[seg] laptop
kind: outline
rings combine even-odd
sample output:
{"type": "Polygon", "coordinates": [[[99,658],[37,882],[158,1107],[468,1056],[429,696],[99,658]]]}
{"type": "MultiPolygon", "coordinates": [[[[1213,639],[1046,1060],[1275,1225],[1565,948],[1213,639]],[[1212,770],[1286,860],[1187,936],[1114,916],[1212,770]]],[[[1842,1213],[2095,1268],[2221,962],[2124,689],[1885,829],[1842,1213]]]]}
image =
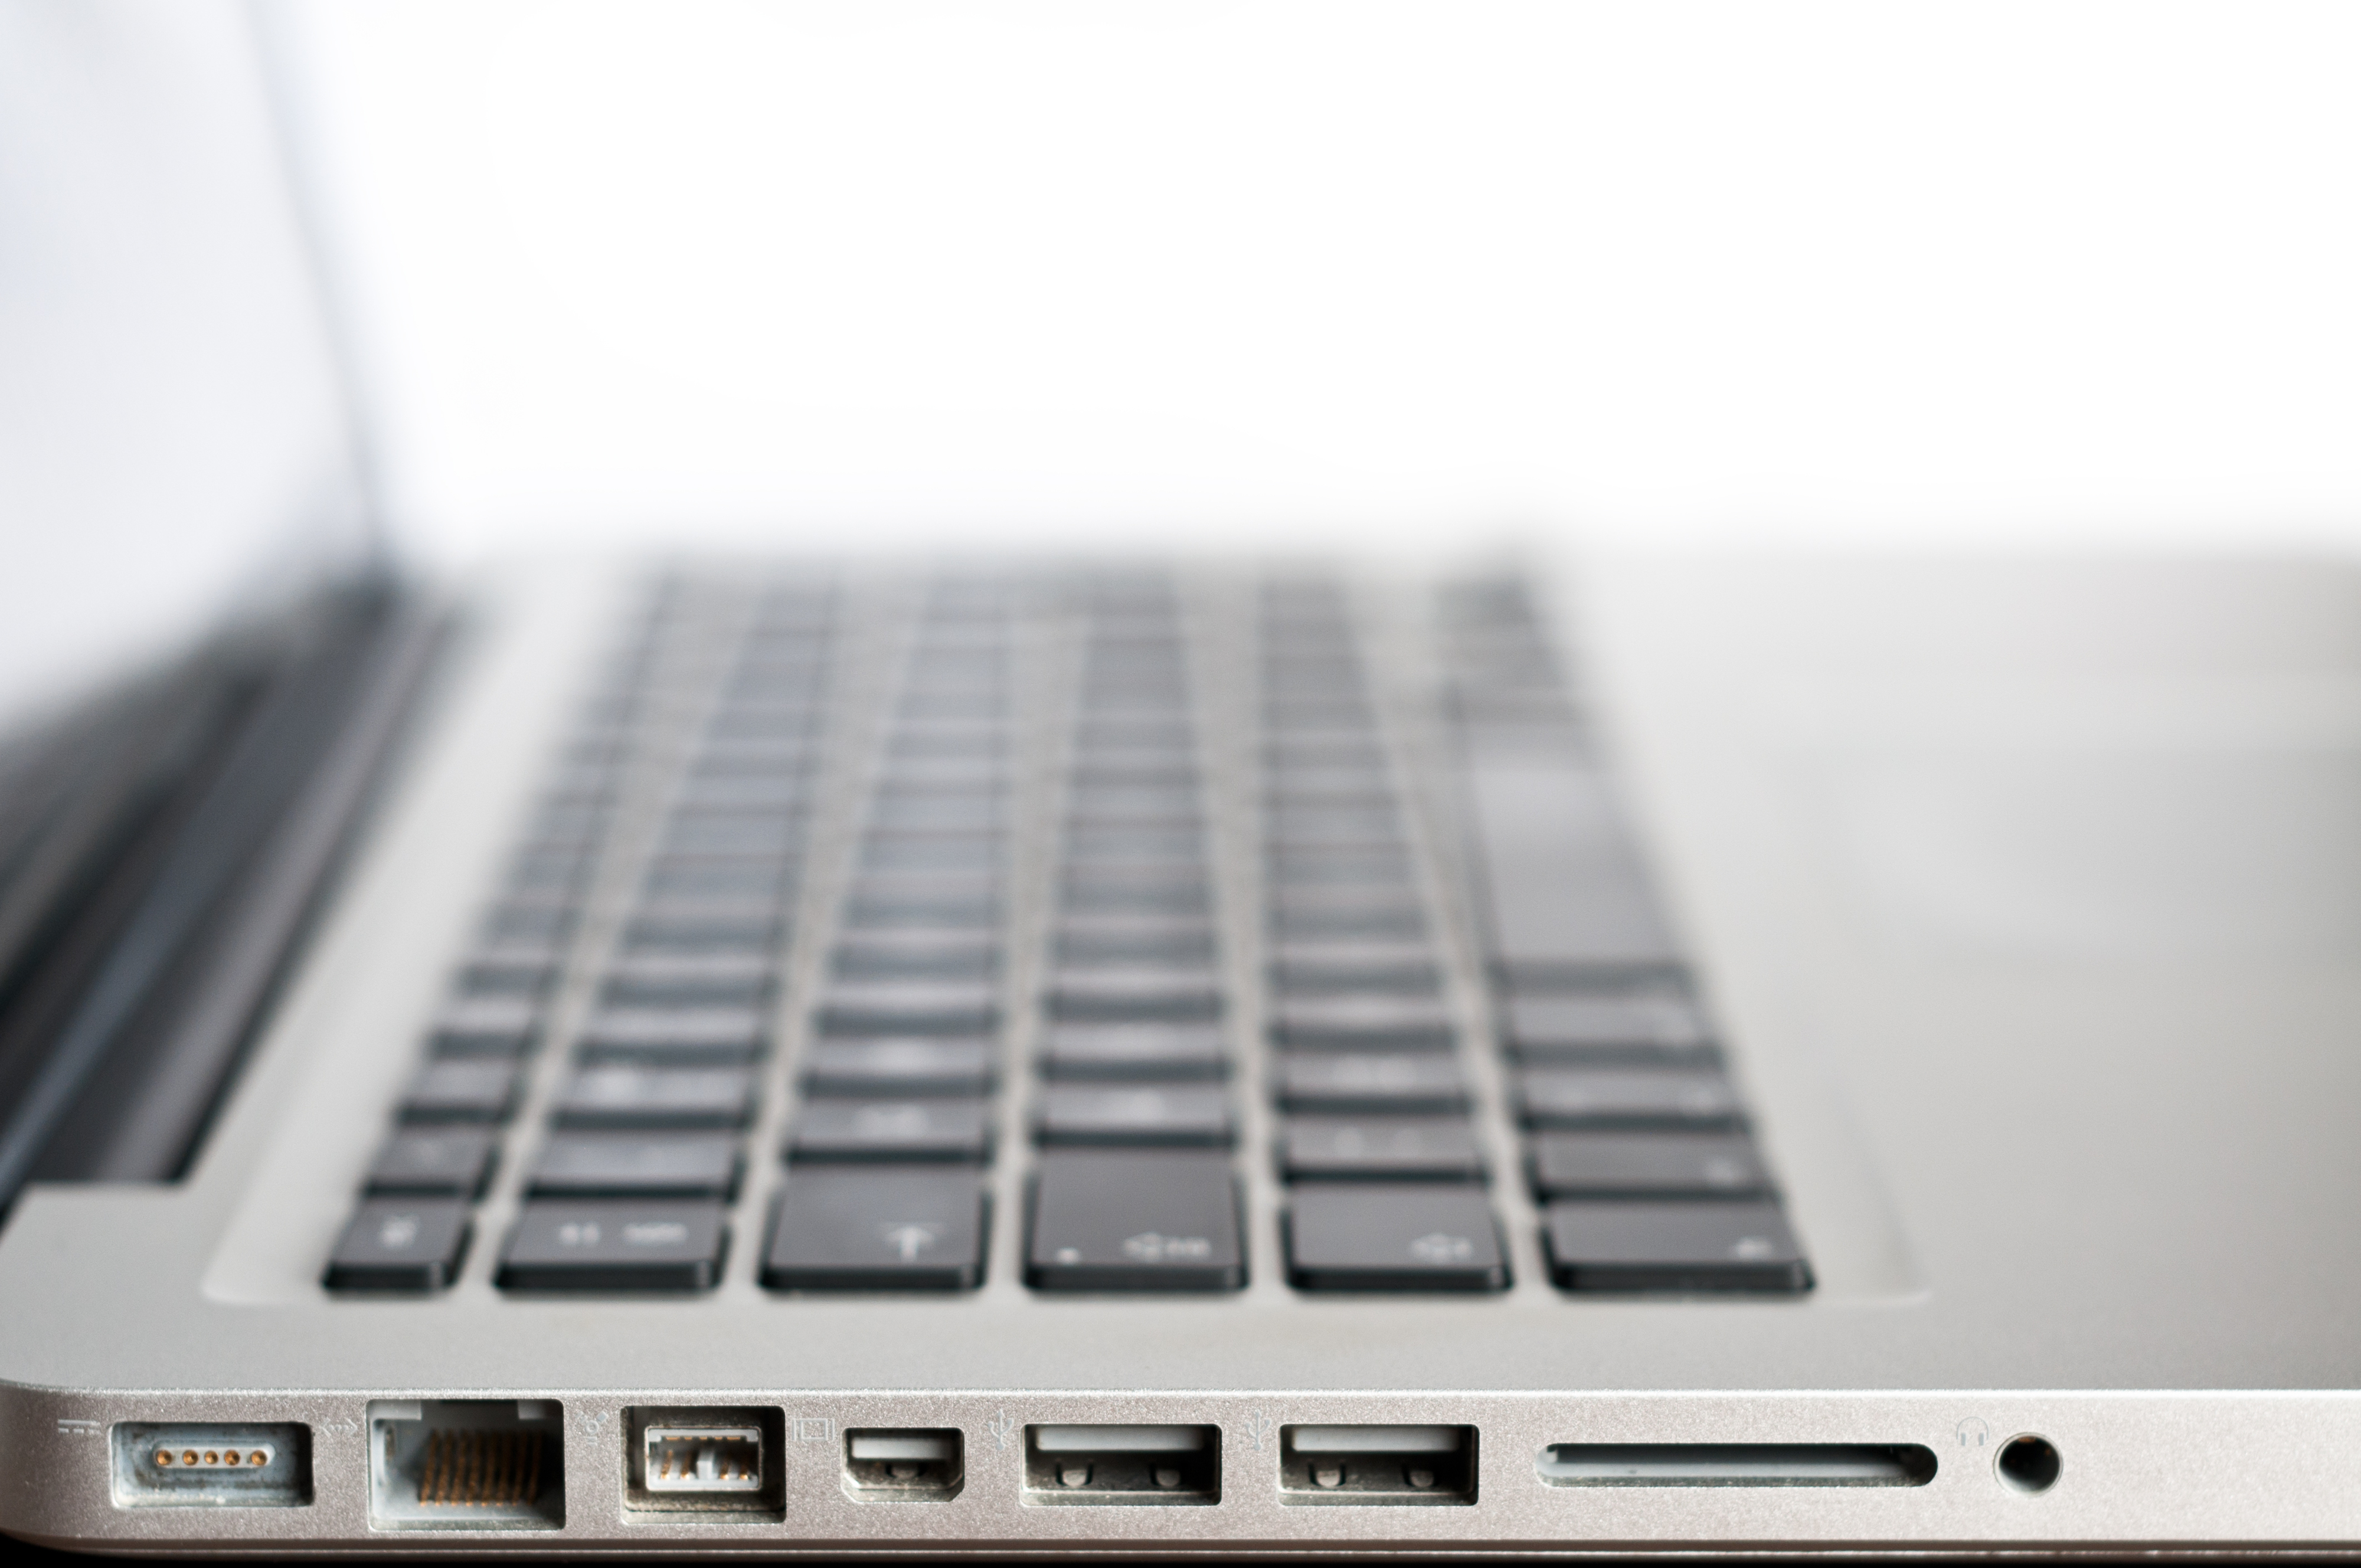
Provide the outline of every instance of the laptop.
{"type": "Polygon", "coordinates": [[[59,252],[129,260],[12,385],[57,392],[127,320],[148,323],[93,407],[172,482],[104,444],[42,444],[19,515],[137,532],[166,502],[219,524],[206,571],[165,572],[135,641],[106,637],[110,585],[82,560],[8,591],[55,630],[0,750],[0,1530],[27,1541],[122,1553],[1226,1557],[1630,1553],[2295,1553],[2361,1548],[2356,1383],[2356,845],[2355,574],[2328,561],[1594,558],[1573,567],[1159,556],[543,559],[441,579],[390,565],[324,296],[285,288],[279,358],[225,376],[208,285],[313,275],[263,62],[240,11],[9,12],[17,59],[79,63],[34,110],[136,214],[199,214],[148,251],[82,197],[44,206],[59,252]],[[167,440],[204,388],[251,399],[236,462],[167,440]],[[109,163],[121,127],[168,128],[109,163]]]}

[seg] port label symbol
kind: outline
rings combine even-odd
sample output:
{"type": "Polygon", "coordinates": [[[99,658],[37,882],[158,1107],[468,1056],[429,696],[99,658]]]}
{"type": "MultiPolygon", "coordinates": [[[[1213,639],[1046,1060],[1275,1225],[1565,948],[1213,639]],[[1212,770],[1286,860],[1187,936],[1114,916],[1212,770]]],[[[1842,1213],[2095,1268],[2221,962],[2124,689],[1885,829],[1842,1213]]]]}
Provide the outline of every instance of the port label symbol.
{"type": "Polygon", "coordinates": [[[1005,1409],[998,1411],[984,1423],[984,1430],[994,1438],[997,1448],[1005,1451],[1018,1423],[1005,1409]]]}
{"type": "Polygon", "coordinates": [[[1989,1442],[1989,1429],[1986,1422],[1978,1418],[1971,1417],[1960,1421],[1955,1430],[1960,1447],[1971,1449],[1982,1449],[1989,1442]]]}
{"type": "Polygon", "coordinates": [[[99,1434],[102,1429],[101,1421],[93,1420],[73,1419],[59,1419],[56,1423],[56,1430],[60,1436],[94,1436],[99,1434]]]}
{"type": "Polygon", "coordinates": [[[826,1442],[831,1437],[832,1423],[829,1418],[797,1417],[791,1420],[792,1432],[796,1441],[803,1442],[826,1442]]]}
{"type": "Polygon", "coordinates": [[[1276,1419],[1258,1409],[1250,1412],[1246,1424],[1246,1431],[1257,1451],[1263,1450],[1268,1438],[1275,1433],[1279,1424],[1276,1419]]]}

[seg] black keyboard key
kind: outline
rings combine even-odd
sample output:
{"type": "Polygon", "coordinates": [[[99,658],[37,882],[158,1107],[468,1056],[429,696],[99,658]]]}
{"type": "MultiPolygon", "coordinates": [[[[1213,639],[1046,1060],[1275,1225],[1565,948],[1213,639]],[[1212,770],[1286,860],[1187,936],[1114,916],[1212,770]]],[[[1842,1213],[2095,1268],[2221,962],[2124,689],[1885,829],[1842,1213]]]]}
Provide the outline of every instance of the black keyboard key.
{"type": "Polygon", "coordinates": [[[1225,1158],[1202,1154],[1059,1152],[1044,1156],[1033,1184],[1026,1269],[1027,1285],[1048,1290],[1226,1290],[1243,1288],[1246,1274],[1235,1181],[1225,1158]]]}
{"type": "Polygon", "coordinates": [[[991,1153],[993,1126],[989,1102],[973,1099],[868,1100],[864,1099],[813,1099],[798,1107],[789,1136],[786,1156],[795,1162],[983,1163],[991,1153]]]}
{"type": "Polygon", "coordinates": [[[454,1127],[433,1130],[406,1130],[396,1134],[380,1148],[365,1180],[369,1196],[441,1196],[470,1201],[482,1194],[497,1162],[498,1136],[488,1129],[454,1127]]]}
{"type": "Polygon", "coordinates": [[[1520,1102],[1526,1124],[1534,1127],[1576,1130],[1717,1130],[1739,1125],[1741,1108],[1727,1080],[1713,1071],[1645,1069],[1526,1069],[1516,1075],[1520,1102]]]}
{"type": "Polygon", "coordinates": [[[1578,996],[1528,994],[1508,998],[1503,1023],[1504,1044],[1519,1060],[1532,1064],[1694,1064],[1713,1059],[1713,1044],[1703,1018],[1694,1003],[1679,996],[1638,994],[1578,996]]]}
{"type": "Polygon", "coordinates": [[[793,859],[784,856],[741,858],[701,856],[660,856],[651,863],[643,881],[644,897],[650,906],[677,906],[696,903],[749,905],[781,905],[789,893],[797,867],[793,859]]]}
{"type": "Polygon", "coordinates": [[[702,953],[716,952],[768,953],[783,940],[785,918],[782,907],[775,901],[734,899],[643,905],[626,922],[623,937],[624,948],[631,952],[702,953]]]}
{"type": "Polygon", "coordinates": [[[1302,1290],[1499,1290],[1508,1287],[1510,1273],[1485,1190],[1472,1186],[1336,1184],[1298,1187],[1292,1193],[1286,1226],[1290,1283],[1302,1290]]]}
{"type": "Polygon", "coordinates": [[[836,981],[828,986],[815,1017],[821,1033],[833,1036],[981,1035],[996,1028],[1000,1011],[997,987],[990,981],[947,980],[836,981]]]}
{"type": "Polygon", "coordinates": [[[1541,1198],[1749,1198],[1768,1196],[1773,1189],[1768,1176],[1749,1138],[1730,1135],[1619,1133],[1546,1133],[1531,1140],[1530,1174],[1534,1190],[1541,1198]]]}
{"type": "Polygon", "coordinates": [[[1448,1054],[1354,1054],[1317,1052],[1286,1054],[1279,1059],[1275,1079],[1281,1105],[1292,1112],[1390,1114],[1448,1113],[1466,1110],[1468,1091],[1457,1060],[1448,1054]]]}
{"type": "Polygon", "coordinates": [[[369,1199],[360,1204],[335,1246],[323,1282],[334,1290],[429,1292],[445,1288],[456,1277],[472,1235],[468,1204],[463,1201],[423,1201],[398,1199],[369,1199]]]}
{"type": "Polygon", "coordinates": [[[614,1064],[577,1069],[568,1080],[554,1111],[559,1127],[586,1130],[717,1130],[741,1127],[751,1115],[754,1095],[753,1074],[744,1068],[676,1069],[614,1064]]]}
{"type": "Polygon", "coordinates": [[[1782,1212],[1772,1203],[1560,1201],[1548,1205],[1543,1233],[1555,1284],[1569,1290],[1742,1291],[1800,1292],[1812,1288],[1811,1271],[1782,1212]]]}
{"type": "Polygon", "coordinates": [[[1443,970],[1431,947],[1420,942],[1347,941],[1320,944],[1300,943],[1282,945],[1269,969],[1274,988],[1290,997],[1375,992],[1428,995],[1440,992],[1443,970]]]}
{"type": "Polygon", "coordinates": [[[1213,926],[1201,914],[1180,915],[1133,914],[1069,915],[1060,924],[1054,947],[1060,964],[1181,963],[1211,963],[1216,951],[1213,926]]]}
{"type": "Polygon", "coordinates": [[[1681,959],[1608,780],[1596,763],[1572,751],[1554,757],[1526,745],[1489,751],[1478,743],[1466,763],[1466,780],[1488,959],[1498,977],[1516,989],[1596,981],[1603,977],[1678,971],[1681,959]]]}
{"type": "Polygon", "coordinates": [[[1389,1117],[1334,1118],[1294,1117],[1283,1124],[1280,1138],[1280,1168],[1285,1179],[1411,1180],[1416,1179],[1481,1180],[1486,1174],[1485,1159],[1473,1128],[1463,1117],[1389,1117]]]}
{"type": "Polygon", "coordinates": [[[442,1058],[513,1058],[529,1053],[538,1043],[542,1022],[541,1005],[534,995],[521,994],[461,996],[445,1004],[436,1016],[430,1032],[430,1051],[442,1058]]]}
{"type": "Polygon", "coordinates": [[[459,1059],[430,1061],[412,1080],[400,1105],[401,1119],[411,1124],[497,1124],[506,1120],[515,1107],[520,1072],[511,1061],[459,1059]]]}
{"type": "Polygon", "coordinates": [[[804,1080],[808,1091],[814,1094],[860,1096],[936,1095],[974,1095],[988,1091],[995,1077],[993,1046],[983,1039],[922,1038],[823,1039],[813,1042],[804,1057],[804,1080]]]}
{"type": "Polygon", "coordinates": [[[764,1022],[756,1011],[744,1007],[606,1008],[591,1015],[577,1046],[577,1058],[588,1062],[633,1062],[661,1066],[721,1066],[744,1064],[762,1055],[765,1043],[764,1022]]]}
{"type": "Polygon", "coordinates": [[[987,931],[918,930],[848,932],[836,948],[831,959],[834,975],[846,980],[989,981],[1000,972],[1000,949],[996,936],[987,931]]]}
{"type": "Polygon", "coordinates": [[[1380,889],[1369,892],[1349,887],[1303,887],[1284,885],[1272,890],[1270,923],[1273,933],[1282,943],[1317,937],[1334,937],[1409,938],[1422,937],[1427,928],[1422,904],[1411,891],[1380,889]]]}
{"type": "Polygon", "coordinates": [[[1229,1104],[1223,1089],[1202,1086],[1104,1086],[1052,1083],[1042,1094],[1036,1119],[1037,1136],[1045,1145],[1113,1146],[1226,1146],[1234,1136],[1229,1104]]]}
{"type": "Polygon", "coordinates": [[[1270,1032],[1275,1041],[1287,1047],[1374,1050],[1449,1050],[1455,1038],[1451,1014],[1440,997],[1378,993],[1313,996],[1283,996],[1274,999],[1270,1032]]]}
{"type": "Polygon", "coordinates": [[[529,1190],[534,1197],[599,1198],[729,1199],[734,1195],[742,1162],[736,1137],[724,1135],[642,1135],[563,1133],[544,1144],[530,1174],[529,1190]]]}
{"type": "Polygon", "coordinates": [[[670,1202],[600,1202],[542,1201],[525,1204],[503,1250],[495,1283],[504,1289],[543,1291],[702,1291],[718,1284],[729,1241],[724,1210],[718,1204],[670,1202]]]}
{"type": "Polygon", "coordinates": [[[1227,1074],[1228,1059],[1222,1034],[1210,1025],[1145,1023],[1090,1025],[1057,1024],[1049,1027],[1038,1060],[1043,1076],[1055,1080],[1184,1080],[1218,1079],[1227,1074]]]}
{"type": "Polygon", "coordinates": [[[961,1169],[839,1169],[796,1167],[780,1200],[762,1269],[763,1285],[774,1289],[967,1289],[981,1282],[986,1223],[986,1195],[974,1175],[961,1169]]]}
{"type": "Polygon", "coordinates": [[[774,960],[765,953],[700,951],[686,952],[646,951],[621,953],[607,974],[601,992],[608,1002],[629,1006],[733,1006],[750,1009],[760,1008],[768,999],[775,979],[774,960]]]}
{"type": "Polygon", "coordinates": [[[1060,879],[1059,894],[1062,908],[1071,915],[1156,915],[1203,919],[1210,909],[1211,897],[1203,869],[1193,862],[1161,865],[1115,866],[1070,870],[1060,879]]]}
{"type": "Polygon", "coordinates": [[[996,877],[945,873],[917,875],[869,873],[859,878],[848,892],[844,920],[852,928],[906,928],[917,927],[986,928],[997,926],[1003,896],[996,877]]]}
{"type": "Polygon", "coordinates": [[[1207,1020],[1219,1016],[1224,1002],[1220,979],[1210,967],[1156,965],[1111,965],[1065,968],[1058,971],[1044,999],[1050,1017],[1067,1021],[1150,1020],[1207,1020]]]}
{"type": "Polygon", "coordinates": [[[544,994],[555,982],[563,963],[563,951],[556,944],[535,941],[502,941],[480,946],[460,963],[456,989],[469,996],[515,996],[537,998],[544,994]]]}

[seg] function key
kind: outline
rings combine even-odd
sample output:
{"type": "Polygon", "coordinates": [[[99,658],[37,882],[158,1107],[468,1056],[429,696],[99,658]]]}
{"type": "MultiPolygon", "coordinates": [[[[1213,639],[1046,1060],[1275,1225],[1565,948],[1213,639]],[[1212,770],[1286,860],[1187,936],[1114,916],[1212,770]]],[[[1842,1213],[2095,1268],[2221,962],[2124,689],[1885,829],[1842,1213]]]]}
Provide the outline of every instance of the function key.
{"type": "Polygon", "coordinates": [[[1499,1290],[1508,1287],[1509,1269],[1487,1197],[1481,1188],[1430,1185],[1368,1186],[1338,1184],[1302,1186],[1293,1190],[1286,1225],[1290,1283],[1303,1290],[1499,1290]]]}
{"type": "Polygon", "coordinates": [[[966,1289],[980,1284],[986,1223],[986,1196],[974,1175],[962,1170],[796,1168],[782,1195],[762,1265],[762,1283],[772,1289],[966,1289]]]}
{"type": "Polygon", "coordinates": [[[1773,1203],[1557,1201],[1547,1208],[1543,1234],[1554,1283],[1567,1290],[1754,1291],[1799,1292],[1811,1288],[1811,1272],[1782,1212],[1773,1203]]]}
{"type": "Polygon", "coordinates": [[[1246,1281],[1236,1183],[1225,1158],[1198,1154],[1094,1154],[1060,1152],[1044,1156],[1033,1185],[1026,1269],[1027,1283],[1038,1290],[1237,1290],[1246,1281]]]}
{"type": "Polygon", "coordinates": [[[423,1201],[398,1199],[370,1199],[361,1203],[336,1242],[323,1282],[332,1290],[429,1292],[445,1288],[456,1277],[472,1234],[468,1205],[463,1201],[423,1201]]]}
{"type": "Polygon", "coordinates": [[[611,1203],[544,1201],[525,1204],[503,1250],[496,1281],[502,1289],[548,1291],[702,1291],[718,1283],[729,1240],[723,1210],[717,1204],[664,1202],[611,1203]]]}

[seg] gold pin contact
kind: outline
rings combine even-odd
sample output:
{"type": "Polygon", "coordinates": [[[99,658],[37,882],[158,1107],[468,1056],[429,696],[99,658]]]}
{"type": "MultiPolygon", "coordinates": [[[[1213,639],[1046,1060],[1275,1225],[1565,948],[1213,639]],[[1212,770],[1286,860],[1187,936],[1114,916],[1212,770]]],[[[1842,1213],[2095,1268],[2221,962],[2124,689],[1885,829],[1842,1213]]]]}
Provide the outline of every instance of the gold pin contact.
{"type": "Polygon", "coordinates": [[[527,1431],[444,1429],[430,1433],[421,1469],[418,1497],[422,1504],[462,1507],[511,1506],[533,1502],[540,1493],[542,1433],[527,1431]]]}

